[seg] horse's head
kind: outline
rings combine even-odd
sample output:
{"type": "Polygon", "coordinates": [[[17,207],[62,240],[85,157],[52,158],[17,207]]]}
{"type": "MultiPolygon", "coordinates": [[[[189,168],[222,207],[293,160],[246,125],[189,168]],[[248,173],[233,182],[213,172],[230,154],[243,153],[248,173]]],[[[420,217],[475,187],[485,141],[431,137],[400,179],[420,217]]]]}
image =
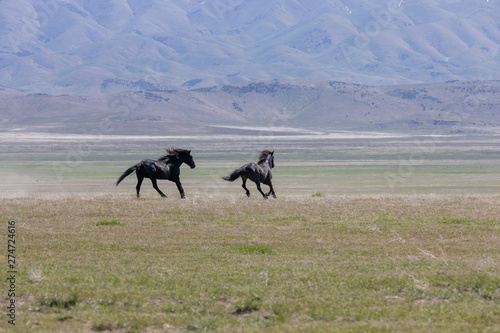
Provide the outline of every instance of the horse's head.
{"type": "Polygon", "coordinates": [[[270,168],[274,168],[274,151],[265,150],[261,152],[259,158],[259,164],[262,163],[266,162],[269,163],[270,168]]]}
{"type": "Polygon", "coordinates": [[[193,158],[190,153],[191,153],[191,150],[176,150],[176,154],[177,158],[188,165],[191,169],[195,168],[195,163],[193,158]]]}

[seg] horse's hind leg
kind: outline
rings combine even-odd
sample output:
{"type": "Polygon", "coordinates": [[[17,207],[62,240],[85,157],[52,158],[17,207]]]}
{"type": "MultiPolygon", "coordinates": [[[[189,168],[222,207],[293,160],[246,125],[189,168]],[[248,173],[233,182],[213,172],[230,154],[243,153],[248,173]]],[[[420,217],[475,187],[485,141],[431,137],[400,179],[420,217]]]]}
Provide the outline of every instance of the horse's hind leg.
{"type": "Polygon", "coordinates": [[[161,197],[166,198],[167,196],[158,188],[156,178],[151,178],[151,181],[154,188],[161,196],[161,197]]]}
{"type": "Polygon", "coordinates": [[[136,189],[137,197],[139,197],[139,194],[142,182],[143,182],[144,176],[137,174],[137,178],[138,182],[137,181],[136,189]]]}
{"type": "Polygon", "coordinates": [[[246,186],[246,184],[247,178],[243,178],[243,182],[242,185],[243,189],[245,189],[247,197],[250,197],[250,192],[246,186]]]}
{"type": "Polygon", "coordinates": [[[267,199],[268,197],[268,195],[267,195],[263,192],[261,188],[260,183],[259,181],[254,182],[256,183],[257,188],[259,192],[263,195],[264,199],[267,199]]]}

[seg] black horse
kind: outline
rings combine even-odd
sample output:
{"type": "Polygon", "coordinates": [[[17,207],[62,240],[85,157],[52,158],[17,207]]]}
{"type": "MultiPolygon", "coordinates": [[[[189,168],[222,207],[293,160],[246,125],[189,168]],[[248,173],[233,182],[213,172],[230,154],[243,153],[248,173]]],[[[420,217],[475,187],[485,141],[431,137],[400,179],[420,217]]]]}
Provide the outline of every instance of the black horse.
{"type": "Polygon", "coordinates": [[[247,189],[246,184],[247,178],[254,182],[255,182],[258,190],[266,200],[271,193],[275,199],[276,197],[271,181],[272,177],[272,172],[271,170],[274,166],[274,151],[264,150],[260,154],[258,163],[250,163],[246,164],[232,172],[229,176],[221,178],[224,180],[229,181],[233,181],[240,177],[242,178],[242,186],[245,190],[248,197],[250,196],[250,191],[247,189]],[[261,189],[260,183],[270,186],[270,190],[266,195],[261,189]]]}
{"type": "Polygon", "coordinates": [[[168,148],[165,150],[168,154],[159,158],[157,160],[145,159],[125,171],[116,182],[116,186],[126,177],[135,171],[137,176],[138,181],[136,187],[137,197],[139,197],[140,188],[144,178],[150,178],[153,186],[162,197],[166,198],[166,195],[157,187],[157,179],[166,179],[175,182],[182,198],[186,197],[179,178],[180,172],[180,167],[184,162],[192,168],[195,168],[195,163],[191,154],[191,150],[168,148]]]}

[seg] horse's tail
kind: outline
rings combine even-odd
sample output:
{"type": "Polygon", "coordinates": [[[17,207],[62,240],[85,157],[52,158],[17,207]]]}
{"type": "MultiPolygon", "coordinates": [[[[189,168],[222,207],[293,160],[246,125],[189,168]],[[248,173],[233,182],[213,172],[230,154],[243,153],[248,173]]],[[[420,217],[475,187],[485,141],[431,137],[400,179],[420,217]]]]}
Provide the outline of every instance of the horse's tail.
{"type": "Polygon", "coordinates": [[[245,167],[246,166],[243,166],[238,169],[237,169],[230,174],[231,175],[224,177],[220,177],[224,180],[229,181],[231,182],[234,181],[238,178],[244,173],[245,167]]]}
{"type": "Polygon", "coordinates": [[[140,163],[133,166],[132,166],[125,171],[119,178],[116,183],[116,186],[118,186],[121,181],[129,175],[138,169],[140,165],[140,163]]]}

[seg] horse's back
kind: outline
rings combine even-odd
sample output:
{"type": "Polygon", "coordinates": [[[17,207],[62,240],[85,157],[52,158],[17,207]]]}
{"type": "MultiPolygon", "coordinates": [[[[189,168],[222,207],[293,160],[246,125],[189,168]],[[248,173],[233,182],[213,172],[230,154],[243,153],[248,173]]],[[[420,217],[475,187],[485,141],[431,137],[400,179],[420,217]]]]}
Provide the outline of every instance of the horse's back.
{"type": "Polygon", "coordinates": [[[260,174],[260,168],[257,163],[252,162],[250,163],[246,163],[248,164],[244,165],[244,169],[245,173],[252,174],[260,174]]]}
{"type": "Polygon", "coordinates": [[[172,164],[156,160],[146,159],[141,161],[141,165],[140,169],[144,176],[148,178],[165,179],[174,179],[179,177],[179,168],[172,164]]]}
{"type": "Polygon", "coordinates": [[[140,171],[142,175],[148,178],[150,178],[156,174],[158,170],[158,166],[156,162],[158,161],[150,159],[149,159],[145,159],[140,162],[140,165],[138,171],[140,171]]]}

